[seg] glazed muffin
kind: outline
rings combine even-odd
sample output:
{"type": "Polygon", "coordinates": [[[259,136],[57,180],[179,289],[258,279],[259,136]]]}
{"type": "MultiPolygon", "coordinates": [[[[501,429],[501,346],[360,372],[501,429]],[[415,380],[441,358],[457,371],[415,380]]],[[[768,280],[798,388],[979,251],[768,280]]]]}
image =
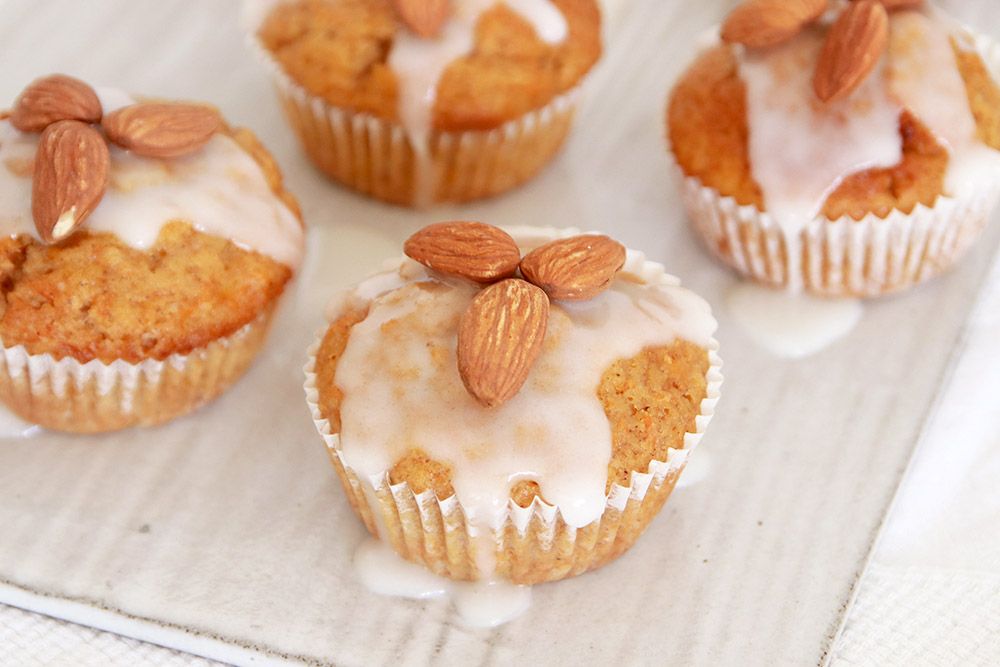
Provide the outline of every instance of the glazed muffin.
{"type": "Polygon", "coordinates": [[[309,158],[329,177],[358,191],[395,204],[424,206],[439,201],[465,201],[498,194],[531,178],[558,152],[569,130],[579,84],[601,54],[600,14],[595,0],[528,0],[515,5],[482,0],[464,0],[448,3],[431,0],[247,0],[245,17],[257,51],[274,75],[285,111],[309,158]]]}
{"type": "Polygon", "coordinates": [[[1000,90],[988,66],[996,63],[989,43],[976,38],[934,8],[917,2],[883,4],[874,0],[829,4],[820,0],[797,3],[778,17],[774,2],[748,1],[736,9],[722,26],[720,42],[701,53],[671,91],[666,124],[673,154],[684,176],[685,201],[698,232],[716,255],[741,273],[764,283],[828,295],[878,295],[902,289],[947,270],[973,244],[995,206],[1000,182],[1000,90]],[[767,31],[754,23],[764,17],[784,29],[767,31]]]}
{"type": "Polygon", "coordinates": [[[227,127],[215,109],[203,105],[137,101],[123,92],[98,88],[57,74],[32,83],[0,121],[0,274],[3,288],[0,303],[0,399],[23,418],[47,428],[73,432],[97,432],[160,423],[193,410],[223,392],[247,369],[263,342],[278,300],[302,258],[303,232],[296,202],[284,188],[278,166],[249,130],[227,127]]]}
{"type": "Polygon", "coordinates": [[[606,564],[630,548],[667,499],[712,414],[721,381],[710,307],[655,264],[607,237],[525,227],[507,233],[480,223],[443,223],[425,228],[406,243],[408,259],[339,296],[328,310],[329,324],[311,351],[306,384],[308,402],[349,499],[370,532],[406,558],[448,578],[535,584],[576,575],[606,564]]]}

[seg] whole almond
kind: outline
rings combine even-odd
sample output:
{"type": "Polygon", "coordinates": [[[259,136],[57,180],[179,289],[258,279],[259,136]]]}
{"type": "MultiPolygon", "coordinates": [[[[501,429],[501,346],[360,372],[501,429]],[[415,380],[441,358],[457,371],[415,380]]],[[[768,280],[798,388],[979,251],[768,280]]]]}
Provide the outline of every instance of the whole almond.
{"type": "Polygon", "coordinates": [[[142,156],[157,158],[168,158],[184,156],[201,149],[222,126],[222,121],[217,111],[209,106],[193,104],[148,102],[131,105],[108,114],[104,117],[102,125],[109,139],[116,144],[142,156]]]}
{"type": "Polygon", "coordinates": [[[391,0],[398,17],[410,31],[423,38],[434,38],[439,34],[444,23],[451,13],[450,0],[391,0]]]}
{"type": "Polygon", "coordinates": [[[729,43],[738,43],[753,48],[760,48],[773,46],[786,41],[797,34],[804,26],[820,17],[827,9],[827,0],[747,0],[735,8],[726,18],[721,28],[720,34],[723,41],[729,43]]]}
{"type": "Polygon", "coordinates": [[[549,313],[549,300],[542,290],[520,279],[507,279],[487,287],[478,293],[460,319],[457,346],[458,369],[466,389],[484,407],[498,407],[518,393],[542,349],[549,313]]]}
{"type": "Polygon", "coordinates": [[[56,74],[35,80],[21,94],[15,102],[10,118],[12,125],[19,130],[26,132],[40,132],[52,123],[62,120],[76,120],[91,123],[100,122],[102,115],[102,106],[94,90],[87,84],[75,78],[60,74],[56,74]]]}
{"type": "Polygon", "coordinates": [[[427,226],[412,235],[404,244],[404,251],[406,255],[426,266],[444,274],[457,276],[483,284],[514,276],[520,260],[520,250],[511,236],[499,228],[479,222],[443,222],[427,226]]]}
{"type": "Polygon", "coordinates": [[[924,0],[880,0],[888,11],[917,8],[924,4],[924,0]]]}
{"type": "Polygon", "coordinates": [[[830,29],[821,52],[814,75],[813,84],[816,95],[822,102],[830,102],[845,98],[859,86],[876,66],[887,47],[889,23],[887,11],[884,5],[877,0],[859,0],[848,5],[830,29]]]}
{"type": "Polygon", "coordinates": [[[80,226],[99,203],[107,186],[110,161],[108,148],[103,136],[90,125],[78,121],[66,120],[49,125],[41,134],[35,161],[32,188],[32,213],[38,233],[43,241],[51,243],[64,239],[80,226]]]}
{"type": "Polygon", "coordinates": [[[598,235],[581,235],[551,242],[536,249],[524,257],[520,265],[521,272],[527,280],[542,288],[552,300],[581,300],[591,298],[606,289],[626,259],[626,250],[621,244],[606,236],[598,235]]]}

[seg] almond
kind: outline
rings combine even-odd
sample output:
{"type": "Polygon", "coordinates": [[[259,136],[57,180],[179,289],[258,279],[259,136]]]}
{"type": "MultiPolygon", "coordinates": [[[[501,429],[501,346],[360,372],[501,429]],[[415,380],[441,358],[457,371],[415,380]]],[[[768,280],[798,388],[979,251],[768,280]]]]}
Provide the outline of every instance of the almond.
{"type": "Polygon", "coordinates": [[[814,91],[822,102],[831,102],[846,97],[860,85],[876,66],[887,47],[889,22],[886,7],[877,0],[859,0],[847,6],[830,29],[819,58],[813,80],[814,91]]]}
{"type": "Polygon", "coordinates": [[[884,7],[889,11],[900,9],[910,9],[919,7],[924,4],[924,0],[880,0],[884,7]]]}
{"type": "Polygon", "coordinates": [[[463,382],[468,391],[484,407],[498,407],[518,393],[542,349],[549,313],[549,300],[542,290],[520,279],[507,279],[487,287],[478,293],[460,319],[457,346],[458,369],[463,382]]]}
{"type": "Polygon", "coordinates": [[[105,116],[102,125],[109,139],[116,144],[142,156],[157,158],[168,158],[184,156],[201,149],[222,126],[222,121],[217,111],[209,106],[193,104],[148,102],[124,107],[105,116]]]}
{"type": "Polygon", "coordinates": [[[79,121],[65,120],[50,125],[41,134],[35,161],[32,188],[32,213],[38,233],[44,242],[52,243],[67,237],[80,226],[99,203],[107,186],[110,160],[108,148],[104,138],[94,127],[79,121]]]}
{"type": "Polygon", "coordinates": [[[404,251],[406,255],[426,266],[444,274],[458,276],[478,283],[485,284],[513,276],[517,269],[520,259],[520,250],[512,237],[499,228],[479,222],[443,222],[427,226],[415,233],[405,242],[404,251]]]}
{"type": "Polygon", "coordinates": [[[521,272],[527,280],[542,288],[552,300],[581,300],[591,298],[606,289],[626,260],[626,251],[623,245],[606,236],[598,235],[582,235],[554,241],[539,247],[524,257],[520,265],[521,272]]]}
{"type": "Polygon", "coordinates": [[[450,0],[391,0],[392,4],[398,17],[410,31],[423,38],[434,38],[439,34],[443,25],[451,13],[450,0]]]}
{"type": "Polygon", "coordinates": [[[87,84],[77,79],[64,75],[56,74],[35,80],[21,94],[16,101],[10,117],[11,124],[19,130],[26,132],[40,132],[52,123],[62,120],[76,120],[91,123],[100,122],[102,115],[102,106],[94,90],[87,84]]]}
{"type": "Polygon", "coordinates": [[[804,26],[820,17],[827,9],[827,0],[748,0],[737,6],[726,18],[720,32],[723,41],[729,43],[738,43],[753,48],[762,48],[776,45],[785,41],[796,35],[804,26]]]}

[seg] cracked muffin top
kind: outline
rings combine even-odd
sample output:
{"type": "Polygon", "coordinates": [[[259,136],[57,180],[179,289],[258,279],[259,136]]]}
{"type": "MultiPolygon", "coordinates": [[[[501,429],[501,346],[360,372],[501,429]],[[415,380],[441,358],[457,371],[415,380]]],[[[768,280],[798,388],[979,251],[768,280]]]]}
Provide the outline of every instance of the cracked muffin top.
{"type": "MultiPolygon", "coordinates": [[[[538,33],[529,19],[501,2],[484,9],[476,22],[471,53],[456,58],[442,73],[433,108],[433,128],[450,131],[492,128],[547,104],[556,96],[574,87],[595,63],[601,53],[600,12],[595,0],[550,0],[565,20],[565,38],[551,42],[538,33]]],[[[401,30],[406,30],[387,0],[294,0],[278,4],[259,28],[258,37],[289,77],[310,92],[335,106],[372,114],[389,121],[399,121],[399,72],[394,71],[390,61],[401,30]]]]}
{"type": "MultiPolygon", "coordinates": [[[[34,104],[34,116],[44,115],[60,88],[77,84],[50,77],[29,86],[11,111],[0,114],[0,339],[6,347],[23,345],[30,354],[50,354],[57,358],[136,362],[186,353],[235,332],[269,312],[299,264],[303,250],[303,231],[295,199],[284,189],[277,165],[249,130],[229,128],[220,119],[207,135],[195,137],[198,128],[183,119],[185,105],[139,103],[119,91],[97,89],[97,118],[51,122],[43,132],[31,127],[22,108],[34,104]],[[122,147],[121,131],[134,140],[131,148],[122,147]],[[180,149],[177,136],[162,136],[165,127],[179,134],[180,149]],[[157,121],[156,114],[168,113],[167,121],[157,121]]],[[[59,112],[72,119],[71,108],[59,112]]]]}
{"type": "Polygon", "coordinates": [[[852,3],[837,17],[829,12],[779,43],[763,46],[738,33],[732,20],[723,26],[721,42],[701,53],[671,91],[666,120],[672,151],[683,172],[742,205],[752,205],[781,219],[822,216],[832,221],[847,216],[858,220],[871,213],[884,218],[894,210],[910,213],[917,205],[933,206],[941,195],[956,196],[996,174],[996,150],[1000,150],[1000,91],[968,32],[932,6],[885,10],[876,3],[852,3]],[[853,15],[866,9],[882,20],[867,23],[881,28],[863,44],[878,44],[866,62],[871,71],[861,72],[856,61],[861,37],[847,35],[853,15]],[[833,71],[862,73],[830,99],[821,75],[833,71]],[[841,42],[857,48],[835,48],[841,42]],[[843,62],[830,62],[838,53],[843,62]]]}

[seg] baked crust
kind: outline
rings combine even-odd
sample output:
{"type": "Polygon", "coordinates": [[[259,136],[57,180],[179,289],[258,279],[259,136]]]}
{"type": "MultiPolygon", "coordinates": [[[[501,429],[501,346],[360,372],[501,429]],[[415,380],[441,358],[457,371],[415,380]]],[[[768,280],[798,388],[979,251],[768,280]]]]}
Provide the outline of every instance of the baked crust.
{"type": "MultiPolygon", "coordinates": [[[[735,199],[740,205],[753,205],[765,211],[761,189],[753,178],[749,156],[745,85],[740,78],[737,63],[731,47],[719,46],[702,53],[682,76],[671,93],[667,113],[668,134],[675,158],[686,175],[696,177],[705,185],[735,199]]],[[[824,203],[822,214],[831,221],[847,215],[858,220],[871,212],[884,218],[895,208],[909,214],[918,203],[931,207],[942,192],[949,156],[927,127],[909,111],[902,111],[899,124],[903,155],[899,164],[891,168],[867,170],[848,176],[824,203]]],[[[979,55],[956,46],[954,50],[981,138],[988,145],[1000,151],[1000,90],[979,55]]]]}
{"type": "MultiPolygon", "coordinates": [[[[438,86],[433,116],[433,128],[440,131],[487,130],[542,107],[577,84],[595,63],[601,53],[600,12],[595,0],[552,0],[568,21],[569,35],[563,44],[552,46],[538,38],[531,25],[515,12],[500,4],[484,13],[477,27],[475,51],[449,65],[438,86]]],[[[388,0],[299,0],[278,5],[260,28],[258,36],[287,74],[307,91],[336,107],[369,114],[398,123],[398,101],[397,78],[386,63],[399,25],[388,0]]]]}
{"type": "MultiPolygon", "coordinates": [[[[707,392],[708,351],[682,339],[669,345],[648,348],[633,357],[616,361],[603,373],[597,393],[612,427],[612,455],[608,467],[607,492],[613,483],[628,487],[632,472],[646,472],[652,459],[666,460],[668,448],[683,449],[685,432],[695,432],[695,421],[707,392]]],[[[331,432],[338,432],[341,424],[340,407],[344,396],[335,383],[336,368],[349,339],[351,328],[367,316],[366,309],[351,309],[331,323],[317,351],[315,366],[320,414],[330,422],[331,432]]],[[[447,463],[433,460],[420,450],[411,450],[395,463],[389,472],[390,483],[407,482],[415,494],[430,489],[442,500],[452,496],[451,470],[447,463]]],[[[544,490],[535,481],[525,480],[513,485],[511,496],[519,506],[528,507],[537,495],[544,498],[544,490]]]]}
{"type": "MultiPolygon", "coordinates": [[[[289,267],[261,254],[244,250],[227,240],[197,232],[185,221],[166,221],[154,246],[147,251],[133,249],[113,235],[80,231],[59,245],[47,246],[30,237],[0,238],[0,338],[6,346],[23,345],[32,354],[52,354],[55,358],[72,357],[83,363],[95,359],[108,363],[118,359],[133,363],[152,358],[161,360],[173,354],[184,354],[235,332],[270,310],[293,274],[289,267]]],[[[274,194],[299,215],[298,205],[282,184],[282,176],[273,159],[249,130],[226,128],[226,132],[259,163],[274,194]]]]}

